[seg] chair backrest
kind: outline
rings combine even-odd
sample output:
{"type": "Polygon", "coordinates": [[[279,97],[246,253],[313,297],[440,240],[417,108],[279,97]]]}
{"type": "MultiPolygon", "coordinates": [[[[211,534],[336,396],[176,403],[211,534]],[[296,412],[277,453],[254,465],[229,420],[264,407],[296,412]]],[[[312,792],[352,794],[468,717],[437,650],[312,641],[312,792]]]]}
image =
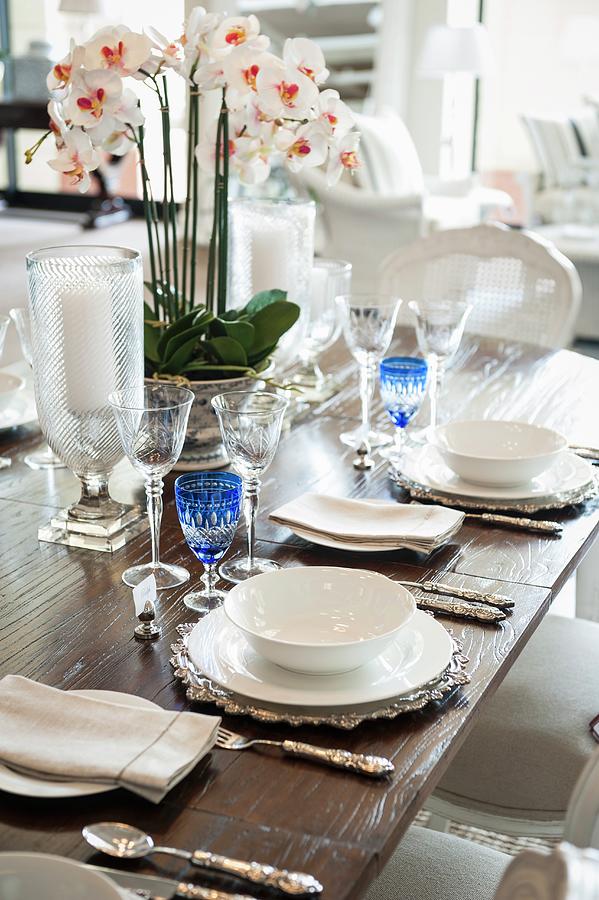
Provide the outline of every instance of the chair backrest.
{"type": "Polygon", "coordinates": [[[570,117],[582,145],[582,150],[585,156],[591,159],[599,161],[599,116],[596,108],[589,108],[576,112],[570,117]]]}
{"type": "Polygon", "coordinates": [[[599,900],[599,853],[593,850],[582,850],[564,842],[550,852],[535,850],[524,850],[513,860],[505,871],[495,895],[495,900],[599,900]]]}
{"type": "Polygon", "coordinates": [[[569,802],[564,831],[564,838],[570,843],[578,847],[588,847],[599,850],[599,748],[597,748],[589,759],[577,781],[569,802]]]}
{"type": "Polygon", "coordinates": [[[525,115],[522,120],[531,141],[544,177],[544,187],[573,187],[584,183],[584,172],[577,165],[581,156],[580,149],[572,123],[568,118],[548,119],[525,115]]]}
{"type": "Polygon", "coordinates": [[[517,340],[551,348],[567,346],[572,340],[581,297],[580,279],[572,263],[550,243],[533,234],[513,230],[499,224],[483,224],[471,228],[440,231],[398,249],[383,262],[380,272],[380,288],[383,293],[393,293],[404,299],[398,320],[405,325],[414,321],[406,301],[425,299],[450,299],[458,296],[473,303],[474,307],[467,323],[467,331],[500,339],[517,340]]]}

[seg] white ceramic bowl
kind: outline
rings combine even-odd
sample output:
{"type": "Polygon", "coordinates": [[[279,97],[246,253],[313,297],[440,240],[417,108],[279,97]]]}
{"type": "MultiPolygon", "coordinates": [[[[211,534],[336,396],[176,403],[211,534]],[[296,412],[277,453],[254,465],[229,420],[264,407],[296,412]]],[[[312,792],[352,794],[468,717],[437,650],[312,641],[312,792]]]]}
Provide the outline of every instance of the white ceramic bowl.
{"type": "Polygon", "coordinates": [[[25,381],[22,377],[6,372],[0,372],[0,411],[9,408],[14,402],[17,395],[25,386],[25,381]]]}
{"type": "Polygon", "coordinates": [[[567,440],[563,435],[548,428],[520,422],[508,421],[477,420],[453,422],[436,428],[430,440],[451,469],[464,480],[475,484],[508,487],[526,483],[549,468],[561,452],[567,448],[567,440]]]}
{"type": "Polygon", "coordinates": [[[102,874],[94,871],[73,860],[53,855],[24,852],[0,853],[0,898],[10,898],[10,900],[33,900],[37,898],[45,900],[122,900],[122,894],[111,880],[102,874]]]}
{"type": "Polygon", "coordinates": [[[381,653],[397,633],[412,617],[416,608],[413,596],[404,588],[381,574],[355,569],[313,566],[288,568],[262,574],[235,585],[225,598],[224,609],[231,622],[241,630],[249,643],[261,656],[286,669],[307,674],[335,674],[355,669],[381,653]]]}

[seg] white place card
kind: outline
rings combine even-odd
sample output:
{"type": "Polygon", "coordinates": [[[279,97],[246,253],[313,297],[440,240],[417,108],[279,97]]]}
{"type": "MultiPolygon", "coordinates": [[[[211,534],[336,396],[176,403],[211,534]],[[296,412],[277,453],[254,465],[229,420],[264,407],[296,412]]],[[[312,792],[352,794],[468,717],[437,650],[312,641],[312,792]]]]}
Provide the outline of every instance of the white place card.
{"type": "Polygon", "coordinates": [[[157,589],[155,575],[150,575],[133,588],[132,592],[135,606],[135,612],[137,617],[143,612],[147,602],[151,601],[152,605],[155,605],[157,597],[157,589]]]}

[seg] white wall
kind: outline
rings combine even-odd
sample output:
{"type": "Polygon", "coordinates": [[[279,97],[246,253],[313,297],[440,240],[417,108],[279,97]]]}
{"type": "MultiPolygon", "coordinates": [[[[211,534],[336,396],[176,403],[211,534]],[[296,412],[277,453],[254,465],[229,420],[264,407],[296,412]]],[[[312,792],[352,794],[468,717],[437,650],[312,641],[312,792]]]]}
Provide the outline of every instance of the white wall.
{"type": "Polygon", "coordinates": [[[530,145],[519,120],[519,115],[524,112],[543,115],[566,115],[581,105],[582,95],[586,93],[599,95],[599,45],[595,62],[575,64],[567,62],[562,57],[562,42],[568,20],[573,15],[599,15],[599,0],[485,0],[485,22],[489,29],[497,64],[497,75],[482,85],[478,161],[480,170],[498,170],[536,171],[538,167],[530,145]]]}

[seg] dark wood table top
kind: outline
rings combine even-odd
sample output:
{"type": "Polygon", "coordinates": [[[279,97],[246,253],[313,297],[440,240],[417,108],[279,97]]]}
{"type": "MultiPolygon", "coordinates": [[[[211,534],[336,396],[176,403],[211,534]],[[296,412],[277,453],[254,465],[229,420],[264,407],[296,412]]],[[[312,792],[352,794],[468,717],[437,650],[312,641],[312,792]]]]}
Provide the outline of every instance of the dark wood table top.
{"type": "MultiPolygon", "coordinates": [[[[365,567],[411,581],[435,574],[460,585],[502,592],[516,599],[514,613],[499,627],[448,619],[442,620],[463,643],[472,680],[441,707],[362,726],[351,732],[304,728],[292,733],[313,742],[388,755],[395,761],[396,775],[390,783],[378,783],[267,752],[236,753],[215,749],[158,807],[121,790],[76,800],[42,801],[0,793],[0,850],[37,850],[105,864],[79,837],[82,824],[100,820],[123,820],[150,831],[161,844],[198,847],[312,872],[325,884],[325,900],[360,898],[398,843],[473,725],[481,705],[492,695],[548,609],[551,601],[592,544],[599,527],[599,506],[595,503],[556,514],[565,524],[561,539],[467,523],[452,543],[428,557],[409,551],[354,556],[310,545],[267,520],[268,511],[308,489],[350,496],[395,497],[383,463],[364,476],[351,467],[353,452],[339,444],[338,435],[358,414],[359,400],[353,368],[341,346],[329,351],[326,362],[346,379],[340,393],[291,429],[282,441],[275,461],[265,476],[258,527],[259,549],[284,565],[323,564],[365,567]]],[[[37,542],[37,529],[54,511],[78,497],[78,481],[65,469],[52,473],[28,470],[21,458],[40,438],[32,428],[0,441],[0,453],[13,455],[13,467],[0,472],[0,674],[18,673],[57,687],[125,690],[153,700],[167,708],[188,708],[184,692],[174,677],[168,660],[176,626],[193,618],[179,600],[189,587],[164,593],[159,602],[163,639],[147,646],[134,641],[132,596],[119,577],[126,567],[149,557],[149,536],[144,534],[113,556],[37,542]]],[[[553,352],[468,337],[447,382],[440,406],[448,418],[490,416],[522,419],[559,427],[574,442],[599,447],[599,425],[596,414],[599,362],[565,351],[553,352]]],[[[189,566],[194,582],[201,573],[184,542],[175,516],[171,476],[167,481],[162,546],[164,559],[189,566]]],[[[110,485],[117,499],[142,498],[141,481],[126,463],[120,463],[110,485]]],[[[286,737],[292,728],[263,726],[246,719],[229,718],[227,725],[247,735],[286,737]]],[[[156,863],[131,862],[129,868],[182,876],[180,861],[156,856],[156,863]]],[[[414,352],[413,338],[401,331],[397,351],[414,352]]],[[[377,401],[375,416],[382,425],[386,416],[377,401]]],[[[245,536],[241,528],[232,551],[241,547],[245,536]]]]}

